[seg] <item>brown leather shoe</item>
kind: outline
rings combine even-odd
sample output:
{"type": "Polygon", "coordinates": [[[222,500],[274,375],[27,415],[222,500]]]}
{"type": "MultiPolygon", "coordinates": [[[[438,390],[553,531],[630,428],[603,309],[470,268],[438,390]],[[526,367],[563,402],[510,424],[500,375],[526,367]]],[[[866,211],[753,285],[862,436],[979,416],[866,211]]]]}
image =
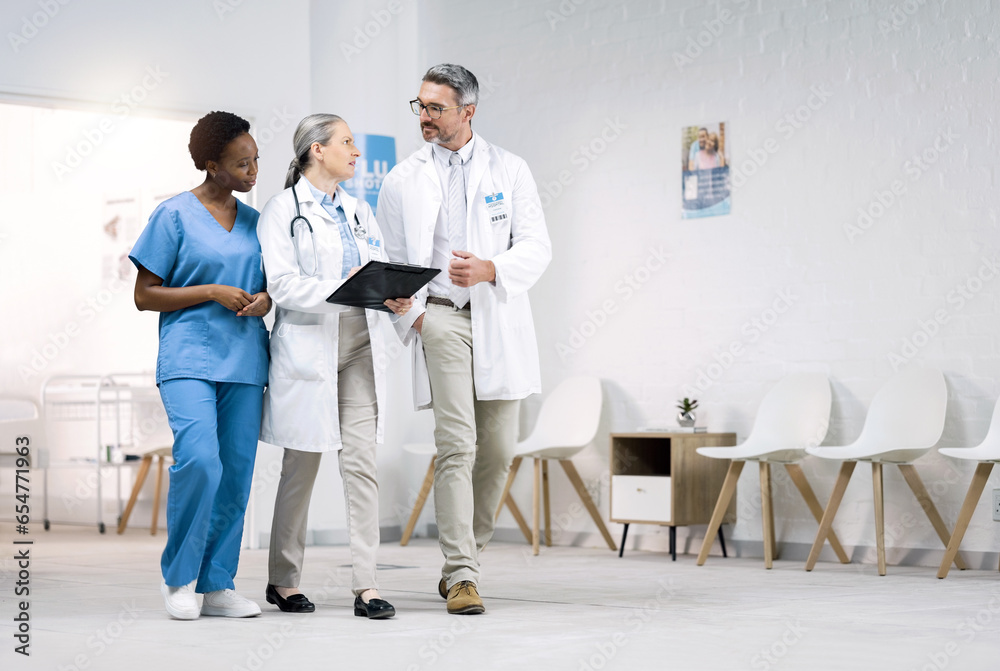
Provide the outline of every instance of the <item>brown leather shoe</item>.
{"type": "Polygon", "coordinates": [[[446,581],[443,577],[439,582],[438,587],[438,592],[443,599],[448,600],[448,590],[446,581]]]}
{"type": "Polygon", "coordinates": [[[452,586],[448,591],[447,610],[448,614],[480,614],[485,612],[485,608],[474,583],[470,581],[461,581],[452,586]]]}

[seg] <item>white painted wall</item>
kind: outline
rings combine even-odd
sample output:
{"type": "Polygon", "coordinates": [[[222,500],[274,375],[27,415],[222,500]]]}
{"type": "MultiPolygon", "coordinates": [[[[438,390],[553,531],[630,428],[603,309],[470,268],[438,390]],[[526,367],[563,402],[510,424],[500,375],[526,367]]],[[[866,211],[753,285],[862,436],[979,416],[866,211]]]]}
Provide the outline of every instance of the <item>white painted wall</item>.
{"type": "MultiPolygon", "coordinates": [[[[995,279],[997,142],[994,114],[998,100],[997,10],[990,2],[790,1],[675,2],[552,0],[535,3],[405,2],[239,4],[220,21],[210,3],[185,0],[149,19],[147,7],[106,1],[66,5],[14,58],[0,59],[0,90],[84,98],[106,106],[154,63],[171,73],[149,104],[188,112],[223,106],[261,119],[286,106],[293,120],[264,154],[259,204],[281,186],[295,121],[311,110],[342,113],[355,131],[395,135],[400,158],[420,144],[407,106],[425,67],[441,61],[461,62],[478,75],[485,89],[474,127],[490,140],[526,158],[543,193],[554,250],[553,263],[532,294],[546,389],[575,373],[601,376],[607,402],[598,437],[575,461],[607,512],[607,434],[672,417],[675,399],[696,392],[711,430],[748,434],[761,395],[790,370],[818,370],[831,376],[834,399],[829,445],[853,440],[860,432],[871,397],[894,370],[893,356],[945,371],[950,397],[942,445],[976,444],[985,435],[994,401],[1000,393],[1000,361],[994,340],[1000,291],[995,279]],[[730,217],[681,221],[678,160],[682,126],[725,120],[731,163],[740,174],[730,217]],[[735,343],[741,355],[725,357],[735,343]]],[[[425,463],[399,451],[400,443],[426,439],[428,416],[409,412],[409,375],[401,362],[392,372],[394,424],[380,456],[384,525],[402,523],[424,472],[425,463]]],[[[907,560],[940,544],[899,475],[887,469],[886,492],[890,562],[907,560]]],[[[949,526],[956,516],[973,469],[932,454],[917,465],[949,526]]],[[[870,476],[862,467],[856,474],[835,524],[845,545],[873,545],[870,476]]],[[[816,526],[785,478],[775,486],[779,542],[810,544],[816,526]]],[[[740,483],[740,520],[732,534],[748,543],[760,539],[756,476],[748,469],[740,483]]],[[[1000,535],[983,498],[962,547],[995,553],[1000,535]]],[[[572,515],[555,541],[601,544],[589,519],[572,515]]],[[[822,500],[829,494],[837,466],[810,460],[803,466],[822,500]]],[[[576,499],[561,474],[552,474],[554,514],[567,513],[576,499]]],[[[325,493],[331,507],[312,523],[342,527],[339,481],[325,493]]],[[[5,29],[36,10],[37,3],[18,0],[3,7],[5,29]]],[[[629,533],[645,547],[664,547],[664,531],[638,525],[629,533]]],[[[5,345],[0,385],[20,391],[10,359],[5,345]]],[[[523,507],[531,498],[526,475],[514,490],[523,507]]],[[[255,519],[266,524],[271,500],[263,495],[255,519]]],[[[65,358],[69,370],[95,354],[80,352],[65,358]]],[[[531,398],[525,413],[529,425],[539,400],[531,398]]],[[[500,533],[514,534],[505,512],[500,533]]]]}
{"type": "MultiPolygon", "coordinates": [[[[153,370],[157,351],[156,314],[135,311],[131,284],[110,286],[100,275],[100,248],[103,198],[148,172],[145,163],[179,166],[182,183],[167,184],[139,179],[146,194],[190,188],[193,174],[184,133],[169,156],[147,156],[132,165],[118,160],[127,145],[135,146],[132,120],[148,115],[192,122],[212,109],[227,109],[251,119],[261,148],[262,170],[256,194],[258,206],[283,185],[284,168],[268,159],[274,148],[290,144],[294,124],[310,106],[309,40],[300,38],[308,24],[309,4],[304,0],[278,3],[184,0],[167,3],[133,3],[116,0],[78,2],[15,0],[0,8],[3,42],[0,46],[0,101],[64,106],[93,112],[75,127],[59,127],[62,150],[25,164],[11,164],[11,150],[32,129],[5,127],[0,137],[4,179],[0,187],[0,278],[12,301],[0,348],[0,390],[5,394],[38,396],[43,380],[49,375],[153,370]],[[71,173],[59,174],[53,164],[87,144],[94,148],[71,173]],[[57,355],[32,368],[33,357],[56,337],[60,344],[57,355]],[[71,337],[64,338],[71,321],[76,325],[71,337]]],[[[92,492],[85,470],[53,473],[52,519],[94,520],[94,510],[88,503],[66,511],[58,492],[92,492]]],[[[148,507],[136,511],[133,524],[149,525],[148,507]]],[[[107,503],[105,520],[113,520],[118,505],[107,503]]]]}
{"type": "MultiPolygon", "coordinates": [[[[1000,393],[1000,362],[992,334],[998,330],[996,178],[997,8],[986,2],[624,2],[553,1],[537,3],[426,2],[420,26],[423,62],[460,61],[496,89],[478,108],[475,126],[486,138],[526,158],[543,192],[554,252],[553,263],[532,294],[547,389],[571,374],[590,373],[604,378],[607,404],[599,437],[578,461],[585,478],[595,484],[607,470],[607,434],[672,417],[674,400],[695,391],[710,428],[747,437],[757,404],[769,385],[791,370],[815,370],[829,374],[835,396],[828,445],[853,440],[860,432],[870,398],[895,369],[890,354],[945,371],[950,397],[942,445],[976,444],[985,435],[994,400],[1000,393]],[[679,195],[680,130],[683,126],[726,120],[731,162],[742,175],[729,217],[681,221],[679,195]],[[732,344],[743,345],[740,357],[725,358],[732,344]],[[875,215],[859,221],[859,208],[875,215]],[[646,280],[631,292],[625,283],[646,280]]],[[[887,468],[886,493],[890,560],[904,560],[905,548],[940,548],[939,542],[898,473],[887,468]]],[[[972,467],[931,454],[918,467],[949,525],[954,523],[972,467]]],[[[868,469],[858,469],[835,525],[846,545],[873,545],[871,480],[868,469]]],[[[775,487],[779,541],[812,543],[816,525],[785,477],[775,487]]],[[[733,534],[743,540],[760,540],[756,474],[749,468],[740,483],[740,520],[733,534]]],[[[1000,532],[984,496],[962,547],[995,553],[1000,532]]],[[[809,459],[804,467],[825,503],[838,466],[809,459]]],[[[561,475],[554,475],[555,510],[567,512],[575,497],[561,475]]],[[[564,542],[594,527],[584,514],[569,523],[564,542]]],[[[663,547],[665,531],[637,526],[647,545],[663,547]]],[[[529,502],[528,478],[521,476],[517,500],[529,502]]],[[[600,508],[608,510],[605,485],[600,508]]]]}

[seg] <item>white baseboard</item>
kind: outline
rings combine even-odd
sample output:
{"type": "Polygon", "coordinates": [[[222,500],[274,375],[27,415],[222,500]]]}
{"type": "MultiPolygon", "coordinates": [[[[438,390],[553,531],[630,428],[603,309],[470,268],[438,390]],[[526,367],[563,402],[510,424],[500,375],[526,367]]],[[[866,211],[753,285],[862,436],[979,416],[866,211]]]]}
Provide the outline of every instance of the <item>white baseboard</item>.
{"type": "MultiPolygon", "coordinates": [[[[904,566],[938,568],[945,549],[905,548],[886,548],[886,559],[889,566],[904,566]]],[[[650,533],[629,535],[624,553],[625,558],[632,551],[669,552],[668,529],[664,527],[650,533]]],[[[608,549],[603,537],[599,532],[573,532],[561,531],[552,541],[557,546],[608,549]]],[[[703,527],[694,527],[695,534],[688,534],[688,527],[677,527],[677,552],[679,557],[697,555],[703,539],[703,527]]],[[[346,528],[345,529],[311,530],[307,536],[307,545],[322,546],[347,546],[348,541],[346,528]]],[[[736,540],[726,537],[727,554],[732,557],[763,559],[763,541],[736,540]]],[[[963,551],[961,555],[970,569],[997,571],[999,552],[963,551]]],[[[778,544],[778,561],[806,562],[812,544],[797,542],[783,542],[778,544]]],[[[866,568],[877,564],[876,548],[872,546],[845,547],[852,565],[866,568]]],[[[519,527],[495,529],[494,540],[507,543],[528,543],[519,527]]],[[[402,537],[402,528],[398,525],[380,527],[381,543],[397,543],[402,537]]],[[[437,526],[430,522],[422,529],[416,528],[413,538],[437,538],[437,526]]],[[[823,563],[840,563],[828,544],[821,552],[819,561],[823,563]]],[[[710,557],[722,559],[721,548],[717,540],[713,545],[710,557]]],[[[269,532],[261,532],[260,537],[261,549],[269,546],[269,532]]],[[[727,534],[730,530],[728,526],[723,528],[727,534]]],[[[615,537],[616,544],[620,542],[620,537],[615,537]]]]}

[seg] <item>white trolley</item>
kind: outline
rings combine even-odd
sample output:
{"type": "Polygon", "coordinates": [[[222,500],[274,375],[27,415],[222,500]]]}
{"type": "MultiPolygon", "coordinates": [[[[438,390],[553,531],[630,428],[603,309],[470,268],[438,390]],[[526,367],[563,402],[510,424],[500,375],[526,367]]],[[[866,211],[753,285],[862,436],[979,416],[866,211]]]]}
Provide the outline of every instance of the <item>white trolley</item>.
{"type": "Polygon", "coordinates": [[[72,375],[54,376],[45,381],[42,390],[42,405],[50,447],[50,461],[43,465],[43,510],[45,531],[52,523],[89,526],[84,522],[51,520],[49,512],[49,469],[81,469],[91,473],[77,481],[74,491],[63,495],[75,497],[94,491],[96,498],[96,523],[100,533],[105,533],[106,526],[103,520],[104,478],[114,472],[119,520],[123,511],[121,466],[132,461],[125,461],[125,453],[136,448],[150,435],[162,431],[166,419],[152,373],[118,373],[102,375],[72,375]]]}

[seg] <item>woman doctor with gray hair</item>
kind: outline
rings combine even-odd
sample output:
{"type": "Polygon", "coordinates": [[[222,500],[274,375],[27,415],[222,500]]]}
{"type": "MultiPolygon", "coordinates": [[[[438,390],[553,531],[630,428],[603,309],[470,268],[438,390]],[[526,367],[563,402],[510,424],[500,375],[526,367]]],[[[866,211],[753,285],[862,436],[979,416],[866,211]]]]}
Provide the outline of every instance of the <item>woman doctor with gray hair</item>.
{"type": "MultiPolygon", "coordinates": [[[[325,300],[368,260],[386,261],[381,233],[369,204],[346,193],[340,183],[353,177],[359,153],[347,122],[334,114],[313,114],[300,121],[293,139],[295,155],[286,178],[285,190],[273,197],[262,210],[257,229],[269,294],[277,310],[270,340],[269,385],[265,393],[260,440],[285,448],[271,529],[266,600],[285,612],[314,612],[315,606],[299,589],[311,493],[323,453],[337,451],[344,489],[352,566],[355,615],[376,619],[392,617],[396,610],[377,593],[376,554],[379,543],[378,491],[376,477],[376,443],[382,443],[385,423],[385,352],[379,311],[336,305],[325,300]]],[[[409,297],[384,302],[396,316],[405,314],[412,304],[409,297]]]]}

